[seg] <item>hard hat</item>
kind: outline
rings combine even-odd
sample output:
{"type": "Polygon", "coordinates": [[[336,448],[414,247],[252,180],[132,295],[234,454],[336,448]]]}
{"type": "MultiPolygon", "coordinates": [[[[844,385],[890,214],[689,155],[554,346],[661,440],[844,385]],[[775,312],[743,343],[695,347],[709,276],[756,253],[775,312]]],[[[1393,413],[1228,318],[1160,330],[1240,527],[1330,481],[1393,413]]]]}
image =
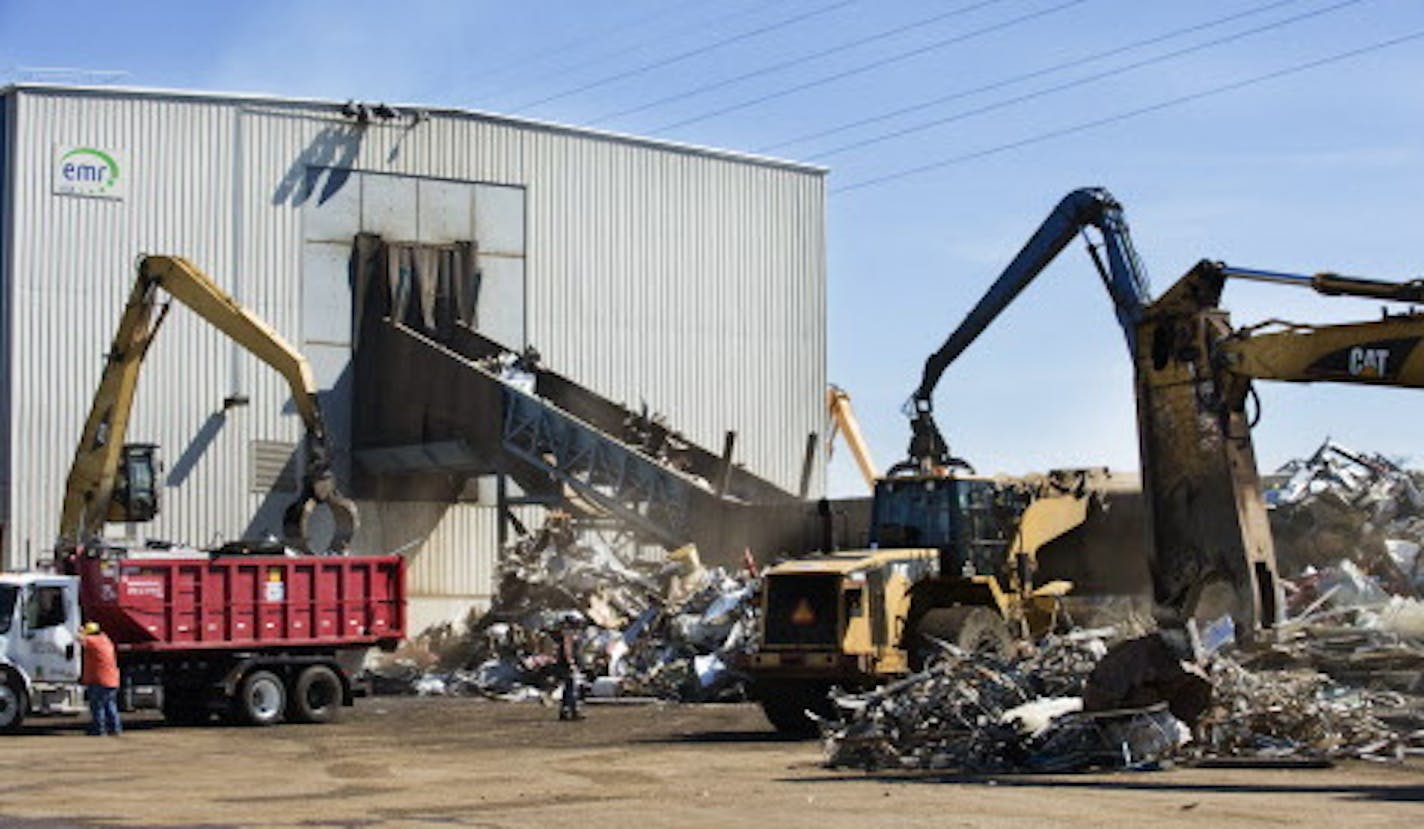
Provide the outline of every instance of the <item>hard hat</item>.
{"type": "Polygon", "coordinates": [[[86,635],[91,635],[98,634],[101,629],[99,623],[90,620],[83,625],[82,632],[86,635]]]}

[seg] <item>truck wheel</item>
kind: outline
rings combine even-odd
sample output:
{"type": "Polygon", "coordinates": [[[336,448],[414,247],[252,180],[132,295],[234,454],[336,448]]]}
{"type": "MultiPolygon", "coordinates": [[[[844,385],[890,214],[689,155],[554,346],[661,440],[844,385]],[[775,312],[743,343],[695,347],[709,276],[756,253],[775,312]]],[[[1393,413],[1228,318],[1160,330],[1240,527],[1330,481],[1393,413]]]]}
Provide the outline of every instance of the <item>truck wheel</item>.
{"type": "Polygon", "coordinates": [[[925,613],[916,624],[910,650],[913,670],[921,670],[940,650],[927,636],[953,644],[968,652],[990,655],[1002,659],[1012,654],[1013,639],[1002,616],[989,607],[956,605],[948,608],[936,608],[925,613]]]}
{"type": "Polygon", "coordinates": [[[236,719],[249,725],[258,726],[267,726],[275,724],[281,719],[286,703],[286,690],[280,678],[274,673],[264,670],[258,670],[249,674],[242,680],[238,694],[234,701],[236,719]]]}
{"type": "Polygon", "coordinates": [[[334,670],[324,665],[311,665],[300,672],[293,684],[287,706],[288,719],[296,722],[317,723],[327,723],[337,718],[344,697],[342,683],[334,670]]]}
{"type": "Polygon", "coordinates": [[[180,726],[193,726],[206,724],[212,716],[202,693],[189,690],[170,690],[165,688],[163,692],[162,707],[163,716],[168,723],[180,726]]]}
{"type": "Polygon", "coordinates": [[[0,671],[0,732],[9,733],[18,731],[28,710],[28,698],[22,682],[12,671],[0,671]]]}
{"type": "Polygon", "coordinates": [[[808,709],[819,716],[828,719],[836,719],[836,712],[833,704],[828,697],[829,685],[818,682],[779,682],[775,683],[759,683],[756,692],[765,715],[777,732],[788,737],[808,738],[819,736],[819,727],[816,721],[805,715],[808,709]]]}

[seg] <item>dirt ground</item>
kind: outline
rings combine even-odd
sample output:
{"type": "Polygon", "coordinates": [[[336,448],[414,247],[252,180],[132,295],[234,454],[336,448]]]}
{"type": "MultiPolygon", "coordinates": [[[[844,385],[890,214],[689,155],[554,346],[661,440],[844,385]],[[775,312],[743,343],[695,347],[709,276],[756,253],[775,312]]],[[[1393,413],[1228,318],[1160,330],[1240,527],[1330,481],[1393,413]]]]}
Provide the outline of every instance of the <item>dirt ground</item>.
{"type": "Polygon", "coordinates": [[[878,826],[1276,826],[1417,826],[1424,815],[1424,765],[1392,766],[1352,763],[1325,770],[1234,770],[1182,768],[1158,772],[1068,776],[954,777],[901,774],[871,776],[822,768],[818,743],[778,741],[753,706],[597,706],[582,723],[558,723],[551,708],[451,698],[379,698],[361,700],[339,724],[312,726],[171,728],[151,715],[132,715],[124,737],[86,738],[79,720],[31,720],[23,734],[0,738],[0,825],[17,827],[98,826],[463,826],[490,827],[559,826],[815,826],[821,828],[878,826]]]}

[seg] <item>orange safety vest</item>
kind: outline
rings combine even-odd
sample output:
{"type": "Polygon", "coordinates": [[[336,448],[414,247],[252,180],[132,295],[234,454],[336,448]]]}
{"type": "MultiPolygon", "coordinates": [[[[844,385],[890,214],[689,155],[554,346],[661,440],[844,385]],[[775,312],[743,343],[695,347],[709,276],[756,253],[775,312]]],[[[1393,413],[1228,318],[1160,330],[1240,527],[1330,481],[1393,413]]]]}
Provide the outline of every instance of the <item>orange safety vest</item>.
{"type": "Polygon", "coordinates": [[[108,688],[118,688],[120,684],[120,677],[115,646],[105,633],[82,636],[82,664],[81,683],[85,685],[95,685],[108,688]]]}

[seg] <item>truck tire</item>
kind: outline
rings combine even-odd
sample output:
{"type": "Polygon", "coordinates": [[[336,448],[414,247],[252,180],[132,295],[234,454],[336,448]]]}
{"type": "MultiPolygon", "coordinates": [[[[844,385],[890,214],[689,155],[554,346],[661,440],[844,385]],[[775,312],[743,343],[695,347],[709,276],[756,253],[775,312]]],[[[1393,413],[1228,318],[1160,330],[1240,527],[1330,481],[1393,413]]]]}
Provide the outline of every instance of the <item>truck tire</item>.
{"type": "Polygon", "coordinates": [[[186,689],[175,689],[163,688],[162,713],[168,723],[179,726],[194,726],[206,724],[210,719],[212,713],[202,692],[186,689]]]}
{"type": "Polygon", "coordinates": [[[831,687],[827,683],[811,681],[784,681],[772,683],[758,683],[755,691],[766,717],[778,733],[788,737],[809,738],[819,736],[819,724],[805,714],[808,710],[825,719],[836,719],[835,707],[827,695],[831,687]]]}
{"type": "Polygon", "coordinates": [[[287,716],[290,721],[309,723],[327,723],[336,719],[343,701],[344,693],[342,683],[336,672],[326,665],[311,665],[301,671],[292,686],[287,703],[287,716]]]}
{"type": "Polygon", "coordinates": [[[19,730],[28,711],[28,698],[22,681],[14,672],[0,669],[0,733],[12,733],[19,730]]]}
{"type": "Polygon", "coordinates": [[[1006,658],[1012,653],[1014,643],[1004,618],[990,607],[957,605],[952,607],[928,610],[915,625],[910,651],[913,670],[920,670],[941,650],[925,636],[947,642],[971,653],[987,654],[1001,659],[1006,658]]]}
{"type": "Polygon", "coordinates": [[[237,696],[233,700],[235,720],[253,726],[270,726],[280,721],[286,706],[287,695],[285,686],[277,675],[267,670],[255,670],[245,676],[240,684],[237,696]]]}

